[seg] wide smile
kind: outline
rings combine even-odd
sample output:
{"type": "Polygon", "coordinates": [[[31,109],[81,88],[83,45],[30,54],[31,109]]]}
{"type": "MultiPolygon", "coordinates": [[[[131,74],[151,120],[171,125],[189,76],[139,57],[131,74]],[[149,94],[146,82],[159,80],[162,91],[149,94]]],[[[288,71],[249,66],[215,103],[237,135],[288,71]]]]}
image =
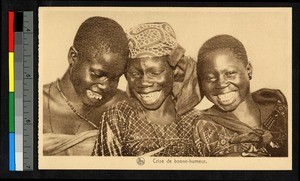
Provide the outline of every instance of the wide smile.
{"type": "Polygon", "coordinates": [[[233,91],[231,92],[219,94],[217,96],[217,100],[220,104],[225,105],[229,105],[233,103],[237,97],[238,95],[237,91],[233,91]]]}
{"type": "Polygon", "coordinates": [[[91,100],[95,99],[99,101],[102,100],[103,96],[100,94],[96,92],[89,90],[87,90],[86,93],[88,98],[93,99],[91,100]]]}
{"type": "Polygon", "coordinates": [[[156,91],[148,93],[138,93],[139,96],[143,101],[144,102],[147,104],[152,104],[158,101],[159,98],[161,94],[162,90],[158,91],[156,91]]]}

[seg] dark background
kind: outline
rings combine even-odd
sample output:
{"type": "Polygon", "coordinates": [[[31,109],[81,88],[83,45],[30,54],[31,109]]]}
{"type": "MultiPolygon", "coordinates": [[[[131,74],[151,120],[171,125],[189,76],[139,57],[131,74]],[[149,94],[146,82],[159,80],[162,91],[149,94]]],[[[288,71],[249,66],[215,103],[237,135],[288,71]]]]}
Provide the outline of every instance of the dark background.
{"type": "Polygon", "coordinates": [[[213,1],[207,2],[177,1],[168,2],[163,0],[158,2],[152,1],[84,1],[34,0],[2,0],[1,3],[1,67],[1,104],[0,113],[1,117],[0,128],[0,178],[21,178],[25,179],[29,178],[42,179],[40,178],[71,179],[87,179],[91,178],[98,179],[168,179],[176,180],[178,179],[189,180],[279,180],[299,180],[299,85],[299,47],[300,43],[299,39],[300,15],[300,3],[291,1],[277,2],[265,2],[261,1],[249,2],[227,2],[213,1]],[[34,88],[36,93],[35,98],[36,104],[34,108],[35,122],[34,136],[36,135],[34,141],[35,145],[34,154],[34,171],[14,172],[9,172],[8,141],[8,63],[8,11],[34,11],[34,73],[34,77],[38,77],[38,33],[38,15],[37,11],[39,6],[125,6],[129,6],[176,7],[271,7],[292,7],[293,29],[292,35],[293,39],[292,43],[293,51],[293,70],[292,74],[293,78],[293,94],[292,92],[293,106],[292,122],[293,131],[292,135],[293,139],[293,171],[199,171],[155,171],[103,170],[86,171],[74,170],[70,171],[38,170],[38,151],[37,153],[38,133],[38,80],[35,81],[34,88]]]}

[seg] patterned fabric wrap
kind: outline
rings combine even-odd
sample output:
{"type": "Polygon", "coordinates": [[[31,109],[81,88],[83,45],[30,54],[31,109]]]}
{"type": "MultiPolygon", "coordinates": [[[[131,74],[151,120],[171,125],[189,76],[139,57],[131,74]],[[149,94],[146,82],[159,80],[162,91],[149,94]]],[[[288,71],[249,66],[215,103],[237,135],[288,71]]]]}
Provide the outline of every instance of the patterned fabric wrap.
{"type": "Polygon", "coordinates": [[[175,33],[170,25],[166,23],[162,22],[156,22],[150,23],[141,24],[130,29],[127,34],[129,41],[129,47],[130,53],[129,58],[139,58],[154,57],[158,57],[171,54],[172,51],[177,47],[177,43],[175,33]]]}
{"type": "Polygon", "coordinates": [[[103,114],[100,127],[98,138],[95,145],[93,155],[98,156],[192,156],[199,156],[193,140],[192,132],[194,124],[199,116],[198,111],[192,110],[179,117],[176,121],[164,126],[156,124],[141,118],[138,113],[138,108],[134,105],[139,104],[136,100],[126,100],[121,102],[110,108],[103,114]]]}
{"type": "Polygon", "coordinates": [[[232,112],[221,112],[214,106],[207,110],[203,111],[201,118],[196,124],[194,131],[194,139],[200,155],[205,157],[212,156],[219,157],[223,156],[232,157],[238,156],[249,157],[260,157],[264,156],[279,157],[284,157],[288,156],[288,110],[284,95],[278,90],[262,89],[252,93],[252,97],[259,106],[261,114],[261,128],[253,128],[239,120],[232,112]]]}

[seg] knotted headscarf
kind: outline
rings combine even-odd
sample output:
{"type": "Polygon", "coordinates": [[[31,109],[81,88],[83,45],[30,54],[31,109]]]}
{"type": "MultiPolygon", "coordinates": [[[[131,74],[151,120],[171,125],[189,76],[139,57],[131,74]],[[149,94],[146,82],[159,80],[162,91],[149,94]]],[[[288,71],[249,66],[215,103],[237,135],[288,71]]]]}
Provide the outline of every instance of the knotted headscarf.
{"type": "Polygon", "coordinates": [[[201,96],[197,78],[196,69],[196,62],[192,58],[184,56],[185,50],[177,43],[175,33],[171,26],[167,23],[163,22],[154,22],[150,23],[146,23],[133,27],[127,32],[127,36],[129,40],[129,58],[144,58],[159,57],[169,55],[168,61],[169,65],[173,67],[174,73],[174,80],[172,92],[174,97],[175,103],[175,108],[178,114],[181,115],[191,109],[199,103],[203,96],[201,96]]]}

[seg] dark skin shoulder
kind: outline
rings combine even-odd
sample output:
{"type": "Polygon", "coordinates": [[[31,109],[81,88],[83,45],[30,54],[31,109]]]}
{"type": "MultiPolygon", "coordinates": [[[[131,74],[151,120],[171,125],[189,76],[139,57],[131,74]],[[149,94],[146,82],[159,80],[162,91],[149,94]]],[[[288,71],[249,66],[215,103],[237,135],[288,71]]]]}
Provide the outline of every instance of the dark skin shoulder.
{"type": "Polygon", "coordinates": [[[60,117],[62,116],[60,115],[64,115],[63,112],[66,112],[66,107],[65,109],[63,98],[62,100],[61,96],[55,87],[56,86],[52,83],[51,83],[43,86],[43,132],[45,133],[49,133],[53,132],[52,127],[53,123],[55,124],[57,116],[60,117]]]}
{"type": "Polygon", "coordinates": [[[55,102],[52,100],[54,99],[50,97],[49,92],[50,85],[52,86],[50,87],[54,86],[50,84],[47,84],[43,86],[43,122],[42,120],[43,124],[43,131],[44,133],[48,133],[51,132],[51,128],[50,123],[49,114],[48,103],[51,102],[55,102]]]}
{"type": "MultiPolygon", "coordinates": [[[[88,123],[73,112],[69,106],[67,105],[65,101],[57,90],[53,84],[50,88],[50,84],[48,84],[43,86],[43,132],[46,133],[52,133],[50,132],[65,134],[71,134],[83,132],[89,130],[96,129],[92,125],[88,123]],[[50,89],[50,95],[49,94],[49,87],[50,89]]],[[[110,106],[118,102],[128,98],[125,92],[121,90],[117,90],[117,92],[113,99],[101,106],[97,107],[87,107],[88,113],[87,119],[96,125],[98,125],[101,118],[102,113],[110,106]]],[[[80,113],[83,114],[87,114],[87,113],[80,113]]]]}

